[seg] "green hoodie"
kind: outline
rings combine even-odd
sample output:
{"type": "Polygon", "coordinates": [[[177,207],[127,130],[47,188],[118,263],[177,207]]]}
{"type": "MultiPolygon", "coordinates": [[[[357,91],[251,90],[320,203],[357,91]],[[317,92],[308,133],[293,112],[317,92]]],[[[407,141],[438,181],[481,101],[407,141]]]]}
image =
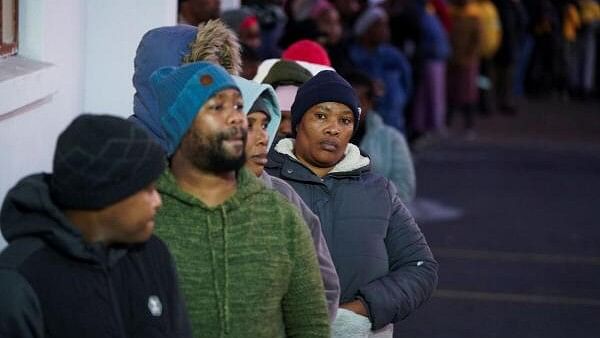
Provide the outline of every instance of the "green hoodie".
{"type": "Polygon", "coordinates": [[[238,185],[236,193],[222,205],[210,207],[180,189],[171,173],[167,171],[158,182],[158,189],[162,196],[163,205],[156,218],[156,234],[166,242],[174,257],[178,268],[182,290],[186,299],[195,337],[329,337],[330,332],[323,286],[309,231],[293,207],[276,192],[266,188],[245,168],[238,173],[238,185]]]}

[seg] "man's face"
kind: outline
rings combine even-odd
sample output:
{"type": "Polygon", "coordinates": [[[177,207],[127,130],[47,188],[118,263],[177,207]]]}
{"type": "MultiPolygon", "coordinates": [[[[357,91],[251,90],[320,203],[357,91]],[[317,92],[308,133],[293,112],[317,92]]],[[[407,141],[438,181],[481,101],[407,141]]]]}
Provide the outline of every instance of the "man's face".
{"type": "Polygon", "coordinates": [[[282,109],[281,114],[281,121],[277,131],[277,136],[280,138],[284,138],[291,137],[292,133],[291,121],[292,119],[291,111],[287,110],[283,111],[282,109]]]}
{"type": "Polygon", "coordinates": [[[311,107],[303,116],[296,130],[297,134],[294,152],[299,160],[310,167],[323,169],[332,168],[342,159],[347,146],[353,133],[354,122],[355,123],[353,114],[349,107],[343,104],[334,102],[324,102],[311,107]]]}
{"type": "Polygon", "coordinates": [[[246,166],[253,171],[256,176],[260,176],[262,173],[267,162],[267,158],[269,137],[267,131],[267,127],[270,119],[264,112],[251,112],[247,115],[248,127],[248,135],[245,149],[246,157],[246,166]]]}
{"type": "Polygon", "coordinates": [[[117,243],[121,244],[138,243],[148,240],[152,233],[154,228],[154,218],[157,211],[162,204],[160,195],[156,190],[155,185],[151,184],[138,192],[122,200],[99,211],[99,218],[110,228],[105,228],[105,241],[109,244],[117,243]]]}
{"type": "Polygon", "coordinates": [[[182,151],[184,157],[198,169],[202,171],[218,174],[238,170],[244,165],[245,159],[244,151],[247,134],[247,121],[242,111],[243,103],[239,91],[235,89],[226,89],[219,92],[212,97],[200,108],[192,125],[184,137],[178,151],[182,151]]]}

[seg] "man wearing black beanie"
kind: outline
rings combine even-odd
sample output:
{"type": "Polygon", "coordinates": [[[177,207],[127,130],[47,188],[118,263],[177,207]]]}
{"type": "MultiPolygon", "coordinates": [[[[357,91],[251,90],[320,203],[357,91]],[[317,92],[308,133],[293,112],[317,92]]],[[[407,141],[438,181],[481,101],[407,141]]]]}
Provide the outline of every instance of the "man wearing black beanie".
{"type": "Polygon", "coordinates": [[[155,214],[162,201],[153,184],[165,168],[164,151],[145,132],[126,120],[106,115],[98,116],[85,114],[75,119],[58,138],[54,157],[52,174],[39,173],[26,177],[8,192],[0,213],[1,230],[10,245],[0,254],[0,337],[28,337],[192,337],[186,311],[179,293],[174,263],[164,243],[152,234],[155,214]]]}
{"type": "Polygon", "coordinates": [[[278,142],[265,168],[270,175],[286,180],[320,219],[323,232],[339,277],[341,289],[340,306],[333,327],[332,337],[365,337],[392,338],[394,324],[405,318],[429,298],[436,286],[438,266],[418,226],[399,197],[395,186],[387,179],[372,172],[369,157],[361,153],[358,147],[349,142],[359,123],[360,115],[359,100],[353,89],[344,78],[332,71],[322,71],[301,86],[291,107],[294,138],[286,138],[278,142]]]}

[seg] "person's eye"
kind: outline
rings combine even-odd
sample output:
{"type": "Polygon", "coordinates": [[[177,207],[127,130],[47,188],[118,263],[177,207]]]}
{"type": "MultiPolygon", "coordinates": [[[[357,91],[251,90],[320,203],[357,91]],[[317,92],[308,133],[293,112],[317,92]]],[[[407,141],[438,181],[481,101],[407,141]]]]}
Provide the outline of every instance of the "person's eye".
{"type": "Polygon", "coordinates": [[[235,104],[234,109],[241,111],[242,111],[244,106],[243,103],[244,102],[239,102],[235,104]]]}
{"type": "Polygon", "coordinates": [[[263,130],[266,130],[268,126],[268,123],[263,123],[261,126],[263,130]]]}
{"type": "Polygon", "coordinates": [[[317,113],[319,112],[315,113],[315,117],[320,120],[322,120],[326,119],[326,115],[322,113],[317,113]]]}
{"type": "Polygon", "coordinates": [[[215,103],[217,104],[213,104],[209,106],[210,109],[215,111],[219,111],[223,110],[224,106],[221,104],[215,103]]]}
{"type": "Polygon", "coordinates": [[[341,120],[344,125],[349,125],[353,122],[352,119],[348,118],[342,118],[341,120]]]}

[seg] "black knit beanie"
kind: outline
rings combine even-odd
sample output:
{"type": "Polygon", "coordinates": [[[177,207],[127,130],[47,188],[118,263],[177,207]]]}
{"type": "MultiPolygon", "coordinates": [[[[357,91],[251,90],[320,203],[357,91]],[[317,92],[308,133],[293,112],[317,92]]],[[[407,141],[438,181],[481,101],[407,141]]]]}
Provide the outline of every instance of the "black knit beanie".
{"type": "Polygon", "coordinates": [[[296,133],[296,128],[306,111],[315,105],[324,102],[335,102],[344,104],[350,108],[354,116],[354,132],[358,129],[360,114],[359,100],[354,90],[348,82],[335,71],[326,70],[320,72],[309,80],[299,88],[294,102],[291,107],[292,119],[292,132],[295,137],[296,133]]]}
{"type": "Polygon", "coordinates": [[[157,179],[165,168],[165,155],[161,147],[150,138],[146,132],[128,121],[114,116],[84,114],[76,118],[60,135],[57,142],[53,163],[53,172],[51,176],[50,191],[54,202],[60,207],[66,209],[99,209],[113,204],[136,193],[157,179]]]}

